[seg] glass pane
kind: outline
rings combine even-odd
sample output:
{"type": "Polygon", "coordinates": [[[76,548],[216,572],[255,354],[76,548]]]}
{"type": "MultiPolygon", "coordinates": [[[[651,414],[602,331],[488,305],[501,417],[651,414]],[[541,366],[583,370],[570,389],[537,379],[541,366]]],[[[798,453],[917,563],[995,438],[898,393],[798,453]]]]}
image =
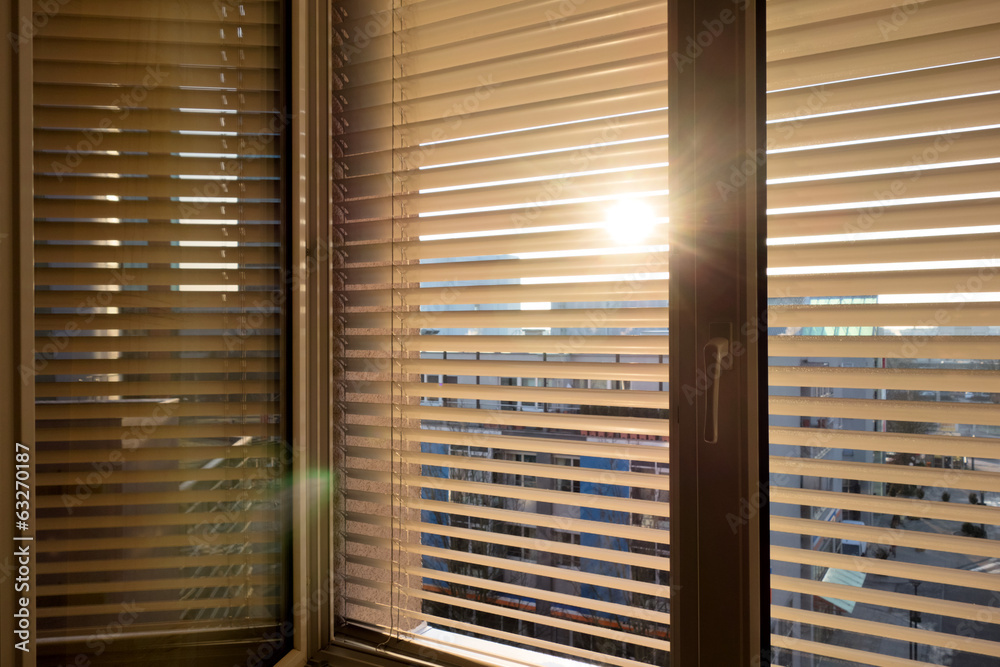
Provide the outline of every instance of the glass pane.
{"type": "Polygon", "coordinates": [[[281,2],[263,8],[228,2],[198,7],[157,1],[155,11],[59,2],[54,15],[36,15],[38,38],[34,40],[35,148],[35,322],[36,452],[37,636],[40,665],[92,664],[158,653],[168,644],[175,659],[214,664],[281,655],[287,648],[287,517],[282,498],[289,463],[284,396],[285,297],[281,162],[283,126],[281,2]]]}
{"type": "MultiPolygon", "coordinates": [[[[344,177],[345,229],[371,240],[365,251],[391,270],[365,273],[365,255],[348,246],[346,301],[358,327],[347,322],[348,350],[356,351],[359,383],[348,389],[356,416],[347,438],[346,615],[358,621],[536,664],[558,658],[591,664],[666,664],[669,645],[666,199],[666,3],[609,2],[597,7],[510,2],[461,4],[428,16],[401,6],[384,19],[411,29],[393,33],[392,61],[411,78],[394,82],[393,169],[356,147],[363,137],[347,134],[344,164],[379,177],[381,205],[352,192],[362,184],[344,177]],[[350,308],[359,289],[385,295],[379,306],[350,308]]],[[[366,85],[380,85],[370,70],[350,65],[358,55],[343,46],[346,115],[366,85]]]]}
{"type": "Polygon", "coordinates": [[[892,658],[974,667],[997,664],[1000,634],[993,574],[1000,566],[997,470],[1000,429],[1000,386],[996,356],[1000,330],[996,243],[998,159],[994,124],[984,125],[975,116],[1000,112],[996,91],[1000,60],[971,57],[977,38],[1000,39],[998,26],[964,16],[960,3],[919,8],[866,9],[860,14],[807,1],[769,5],[769,154],[769,301],[772,600],[773,664],[806,667],[879,663],[892,658]],[[863,50],[864,62],[851,59],[863,50]]]}

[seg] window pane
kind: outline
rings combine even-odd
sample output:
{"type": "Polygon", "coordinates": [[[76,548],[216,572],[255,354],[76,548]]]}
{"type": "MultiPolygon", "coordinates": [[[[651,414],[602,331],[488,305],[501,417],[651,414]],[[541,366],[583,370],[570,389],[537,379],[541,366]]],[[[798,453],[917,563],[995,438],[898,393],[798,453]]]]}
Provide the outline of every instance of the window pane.
{"type": "MultiPolygon", "coordinates": [[[[612,1],[581,5],[542,3],[454,3],[421,11],[404,6],[379,15],[385,39],[357,52],[350,41],[340,46],[345,121],[344,231],[359,242],[346,248],[347,350],[348,395],[353,413],[346,440],[346,614],[349,619],[416,635],[426,627],[584,661],[617,665],[666,663],[669,645],[666,256],[666,3],[612,1]],[[393,109],[390,116],[362,115],[373,104],[393,109]],[[456,378],[451,384],[431,382],[434,375],[456,378]]],[[[359,17],[348,14],[343,25],[349,36],[359,17]]]]}
{"type": "Polygon", "coordinates": [[[35,189],[35,363],[37,467],[37,587],[39,664],[79,664],[156,654],[169,643],[176,659],[202,664],[229,664],[259,651],[280,656],[288,637],[278,632],[287,616],[287,522],[281,500],[288,458],[283,390],[284,303],[281,153],[285,118],[280,68],[284,62],[280,3],[199,3],[160,1],[141,3],[64,2],[35,4],[38,33],[33,42],[35,189]]]}
{"type": "Polygon", "coordinates": [[[996,357],[1000,332],[997,239],[1000,146],[997,142],[1000,19],[995,2],[936,3],[858,10],[803,1],[769,4],[769,283],[772,611],[775,664],[799,666],[881,664],[892,658],[917,660],[920,664],[993,665],[1000,654],[994,571],[999,567],[997,491],[1000,382],[996,357]]]}

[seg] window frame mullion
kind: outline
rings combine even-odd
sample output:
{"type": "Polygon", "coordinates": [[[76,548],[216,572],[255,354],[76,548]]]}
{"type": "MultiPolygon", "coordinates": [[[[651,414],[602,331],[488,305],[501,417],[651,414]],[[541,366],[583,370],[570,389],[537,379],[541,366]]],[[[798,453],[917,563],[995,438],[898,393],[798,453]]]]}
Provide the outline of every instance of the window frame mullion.
{"type": "Polygon", "coordinates": [[[766,530],[766,299],[764,295],[765,218],[763,2],[723,0],[676,0],[670,3],[670,255],[670,359],[671,509],[671,662],[674,666],[767,664],[766,530]],[[709,341],[721,339],[727,344],[717,381],[709,341]],[[717,390],[718,431],[715,439],[707,427],[709,404],[717,390]]]}

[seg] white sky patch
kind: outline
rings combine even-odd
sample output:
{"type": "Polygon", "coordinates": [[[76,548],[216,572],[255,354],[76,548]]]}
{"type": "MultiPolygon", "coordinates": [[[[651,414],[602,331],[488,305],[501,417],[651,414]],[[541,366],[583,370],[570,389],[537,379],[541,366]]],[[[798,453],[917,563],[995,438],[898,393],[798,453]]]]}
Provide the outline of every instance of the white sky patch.
{"type": "Polygon", "coordinates": [[[236,114],[238,110],[230,109],[212,109],[204,108],[206,109],[196,108],[179,108],[178,110],[185,113],[202,113],[225,114],[236,114]]]}
{"type": "Polygon", "coordinates": [[[214,137],[219,136],[237,136],[238,133],[233,131],[202,131],[182,130],[178,133],[183,135],[206,136],[210,136],[214,137]]]}
{"type": "Polygon", "coordinates": [[[177,201],[191,203],[207,202],[214,203],[238,203],[238,198],[234,197],[199,197],[183,196],[175,198],[177,201]]]}
{"type": "Polygon", "coordinates": [[[181,157],[192,158],[207,158],[230,159],[236,159],[240,156],[236,153],[200,153],[182,152],[177,154],[181,157]]]}
{"type": "Polygon", "coordinates": [[[176,178],[183,180],[237,180],[238,177],[234,175],[224,174],[215,174],[206,176],[194,175],[177,175],[176,178]]]}
{"type": "MultiPolygon", "coordinates": [[[[239,291],[239,286],[235,285],[181,285],[177,286],[177,291],[196,292],[217,292],[221,291],[230,292],[235,292],[239,291]]],[[[199,265],[197,268],[205,268],[199,265]]]]}

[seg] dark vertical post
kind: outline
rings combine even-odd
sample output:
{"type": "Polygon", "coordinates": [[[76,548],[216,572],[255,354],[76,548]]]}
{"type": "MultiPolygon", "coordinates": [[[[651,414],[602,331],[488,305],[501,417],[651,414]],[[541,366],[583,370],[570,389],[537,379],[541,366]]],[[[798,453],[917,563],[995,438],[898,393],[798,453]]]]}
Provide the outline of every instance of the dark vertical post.
{"type": "Polygon", "coordinates": [[[671,659],[674,666],[759,665],[768,663],[766,571],[767,526],[766,485],[766,333],[764,279],[765,212],[765,158],[763,68],[763,3],[750,0],[672,0],[670,7],[669,127],[670,135],[670,397],[672,598],[671,659]]]}

